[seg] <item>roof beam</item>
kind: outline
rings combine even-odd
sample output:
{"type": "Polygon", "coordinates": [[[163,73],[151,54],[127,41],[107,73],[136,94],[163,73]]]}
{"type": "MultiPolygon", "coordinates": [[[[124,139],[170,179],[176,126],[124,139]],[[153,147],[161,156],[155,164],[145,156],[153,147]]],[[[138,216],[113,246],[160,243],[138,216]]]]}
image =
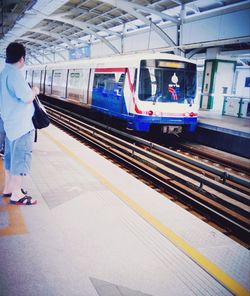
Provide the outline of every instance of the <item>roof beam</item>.
{"type": "Polygon", "coordinates": [[[59,52],[54,52],[55,54],[59,56],[65,61],[68,60],[59,52]]]}
{"type": "Polygon", "coordinates": [[[189,59],[193,57],[191,56],[193,56],[199,52],[203,50],[203,48],[196,48],[192,50],[185,55],[185,57],[189,59]]]}
{"type": "MultiPolygon", "coordinates": [[[[47,48],[50,48],[51,46],[51,42],[49,42],[33,39],[34,38],[22,37],[16,36],[16,40],[21,40],[37,44],[42,46],[47,45],[47,48]]],[[[56,46],[65,50],[65,47],[58,45],[56,45],[56,46]]],[[[36,51],[37,49],[37,48],[35,49],[36,51]]],[[[34,47],[32,48],[34,49],[34,47]]]]}
{"type": "MultiPolygon", "coordinates": [[[[118,54],[120,53],[118,49],[114,46],[105,38],[99,35],[94,31],[90,28],[89,24],[82,22],[59,17],[54,15],[50,16],[46,16],[45,18],[53,21],[56,21],[69,24],[75,27],[77,27],[83,30],[89,34],[95,36],[108,46],[112,51],[118,54]]],[[[119,36],[121,35],[119,34],[118,34],[119,36]]]]}
{"type": "MultiPolygon", "coordinates": [[[[101,31],[105,31],[106,33],[110,35],[114,35],[118,37],[120,37],[120,34],[114,31],[112,31],[100,25],[95,25],[87,22],[83,22],[79,21],[82,25],[83,23],[85,27],[94,30],[101,31]]],[[[67,20],[71,20],[75,22],[77,18],[78,19],[80,19],[81,15],[77,17],[76,18],[76,19],[70,19],[64,17],[68,16],[66,17],[70,16],[71,12],[72,11],[68,11],[68,12],[56,14],[54,14],[50,16],[45,15],[41,14],[44,16],[44,19],[56,19],[67,20]]]]}
{"type": "Polygon", "coordinates": [[[65,37],[57,33],[51,32],[47,32],[43,31],[40,29],[28,29],[27,27],[28,31],[28,32],[37,33],[45,35],[53,38],[62,42],[63,43],[67,44],[68,47],[73,48],[73,46],[68,38],[65,37]]]}
{"type": "Polygon", "coordinates": [[[47,44],[51,46],[50,43],[49,43],[45,41],[37,40],[33,38],[24,37],[20,36],[21,37],[17,36],[16,37],[17,40],[22,40],[33,43],[38,44],[42,46],[45,46],[43,45],[47,44]]]}
{"type": "Polygon", "coordinates": [[[131,3],[131,6],[135,9],[139,11],[143,11],[148,12],[148,13],[157,15],[163,19],[163,20],[170,21],[177,24],[179,23],[179,21],[177,17],[173,17],[164,13],[158,11],[151,8],[142,6],[135,3],[131,3]]]}
{"type": "MultiPolygon", "coordinates": [[[[40,63],[42,64],[44,63],[44,59],[43,61],[40,61],[38,57],[36,56],[38,55],[35,55],[31,52],[35,52],[38,50],[35,47],[29,44],[25,45],[26,49],[27,47],[28,53],[28,58],[29,60],[29,56],[30,56],[36,60],[40,63]]],[[[54,62],[51,59],[46,56],[44,55],[46,54],[39,54],[39,57],[44,58],[42,59],[46,58],[50,61],[48,62],[54,62]]]]}
{"type": "MultiPolygon", "coordinates": [[[[147,18],[143,15],[138,12],[138,8],[140,8],[140,10],[145,10],[145,7],[129,2],[122,0],[103,0],[101,1],[115,6],[116,6],[124,11],[128,12],[129,13],[149,26],[168,44],[172,47],[176,46],[176,43],[161,29],[147,18]]],[[[155,11],[148,8],[151,12],[152,13],[155,11]]]]}
{"type": "Polygon", "coordinates": [[[37,60],[39,64],[42,64],[42,61],[41,61],[35,56],[33,54],[29,52],[29,56],[36,60],[36,62],[37,60]]]}
{"type": "MultiPolygon", "coordinates": [[[[146,12],[150,14],[158,15],[163,20],[170,21],[174,23],[178,24],[179,22],[178,18],[176,17],[171,16],[165,13],[163,13],[152,8],[145,6],[140,5],[132,2],[128,2],[123,0],[102,0],[102,2],[110,4],[116,7],[120,8],[119,5],[129,6],[130,7],[137,11],[142,11],[146,12]]],[[[125,11],[129,12],[123,8],[121,9],[125,11]]],[[[157,4],[156,2],[155,4],[157,4]]]]}

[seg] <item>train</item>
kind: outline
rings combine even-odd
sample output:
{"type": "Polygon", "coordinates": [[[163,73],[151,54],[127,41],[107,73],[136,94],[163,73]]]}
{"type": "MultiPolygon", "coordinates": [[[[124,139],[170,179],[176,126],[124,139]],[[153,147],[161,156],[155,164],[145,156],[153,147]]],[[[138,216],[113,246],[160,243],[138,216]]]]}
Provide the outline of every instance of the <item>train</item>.
{"type": "Polygon", "coordinates": [[[33,86],[39,87],[42,95],[52,97],[72,103],[104,115],[110,118],[121,120],[128,130],[147,133],[153,130],[158,130],[162,133],[178,135],[183,132],[193,133],[196,129],[198,116],[197,72],[195,63],[183,57],[165,53],[138,53],[140,54],[124,55],[102,58],[78,60],[47,64],[27,65],[26,70],[26,80],[33,86]]]}

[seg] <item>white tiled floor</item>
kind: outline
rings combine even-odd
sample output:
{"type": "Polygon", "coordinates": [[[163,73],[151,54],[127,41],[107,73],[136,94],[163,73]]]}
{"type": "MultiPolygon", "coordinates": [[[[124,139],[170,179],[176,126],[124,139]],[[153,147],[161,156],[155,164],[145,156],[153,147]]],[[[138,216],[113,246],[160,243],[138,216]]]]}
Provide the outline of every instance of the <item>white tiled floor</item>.
{"type": "Polygon", "coordinates": [[[31,175],[26,178],[26,187],[31,195],[39,200],[38,206],[21,208],[28,230],[28,234],[0,237],[0,279],[4,296],[22,295],[29,296],[59,295],[72,296],[78,295],[89,296],[127,296],[208,295],[230,295],[232,294],[189,257],[123,201],[123,196],[127,197],[154,217],[193,247],[203,254],[242,286],[249,289],[249,251],[239,245],[168,200],[115,165],[51,125],[48,129],[39,133],[38,143],[34,145],[33,163],[31,175]]]}

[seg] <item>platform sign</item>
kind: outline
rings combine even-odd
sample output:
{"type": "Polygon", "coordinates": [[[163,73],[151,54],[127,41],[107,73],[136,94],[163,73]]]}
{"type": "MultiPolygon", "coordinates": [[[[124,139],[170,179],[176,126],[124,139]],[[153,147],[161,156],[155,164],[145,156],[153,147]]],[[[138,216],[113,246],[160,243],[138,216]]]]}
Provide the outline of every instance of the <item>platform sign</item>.
{"type": "Polygon", "coordinates": [[[86,58],[90,57],[90,46],[85,46],[83,47],[71,49],[70,48],[68,52],[69,54],[69,60],[74,60],[79,59],[86,58]]]}

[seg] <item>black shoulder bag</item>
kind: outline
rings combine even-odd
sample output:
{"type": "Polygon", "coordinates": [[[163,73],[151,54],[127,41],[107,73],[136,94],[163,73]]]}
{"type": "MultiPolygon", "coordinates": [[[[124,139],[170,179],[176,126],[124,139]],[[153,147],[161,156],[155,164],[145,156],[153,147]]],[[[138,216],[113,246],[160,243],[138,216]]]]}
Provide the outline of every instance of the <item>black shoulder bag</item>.
{"type": "Polygon", "coordinates": [[[35,139],[35,143],[37,140],[37,129],[41,129],[46,127],[50,124],[50,120],[48,115],[44,107],[40,101],[37,96],[36,96],[34,100],[33,99],[34,109],[34,114],[32,118],[32,121],[34,126],[36,130],[35,139]]]}

